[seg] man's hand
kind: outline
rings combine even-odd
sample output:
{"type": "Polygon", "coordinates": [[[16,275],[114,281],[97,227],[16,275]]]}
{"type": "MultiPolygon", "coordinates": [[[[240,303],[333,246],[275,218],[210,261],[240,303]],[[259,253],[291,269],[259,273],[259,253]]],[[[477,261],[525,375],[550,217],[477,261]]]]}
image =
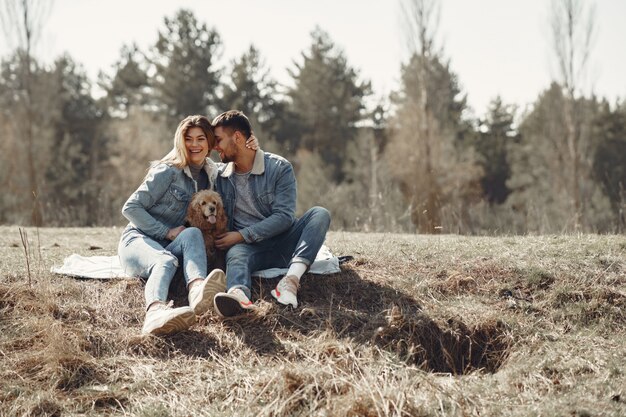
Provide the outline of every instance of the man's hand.
{"type": "Polygon", "coordinates": [[[217,240],[215,241],[215,245],[218,249],[222,250],[226,250],[235,245],[236,244],[241,243],[245,241],[241,233],[237,232],[227,232],[218,236],[217,240]]]}
{"type": "Polygon", "coordinates": [[[170,229],[166,235],[166,238],[169,240],[173,241],[185,228],[184,226],[178,226],[178,227],[170,229]]]}

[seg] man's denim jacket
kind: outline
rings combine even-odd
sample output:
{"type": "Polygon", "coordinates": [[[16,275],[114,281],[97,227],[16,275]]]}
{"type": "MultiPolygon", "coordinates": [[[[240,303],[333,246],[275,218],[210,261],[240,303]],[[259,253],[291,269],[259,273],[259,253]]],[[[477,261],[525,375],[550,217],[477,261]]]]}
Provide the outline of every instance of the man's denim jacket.
{"type": "MultiPolygon", "coordinates": [[[[296,196],[297,196],[295,175],[291,163],[281,156],[265,152],[257,149],[250,177],[251,189],[255,197],[256,207],[265,219],[249,227],[239,230],[246,243],[253,243],[268,239],[286,231],[295,223],[296,196]]],[[[233,216],[237,195],[232,176],[234,172],[234,162],[219,166],[216,187],[222,197],[226,213],[228,217],[228,229],[233,231],[233,216]]]]}
{"type": "MultiPolygon", "coordinates": [[[[182,169],[163,163],[159,163],[150,169],[144,180],[135,192],[131,195],[122,208],[122,213],[130,222],[124,232],[124,240],[128,242],[139,233],[149,237],[163,245],[167,243],[166,235],[170,229],[184,224],[187,208],[192,196],[197,191],[197,183],[192,177],[189,167],[182,169]]],[[[207,158],[204,168],[208,175],[209,181],[208,189],[212,189],[217,175],[217,166],[213,161],[207,158]]]]}

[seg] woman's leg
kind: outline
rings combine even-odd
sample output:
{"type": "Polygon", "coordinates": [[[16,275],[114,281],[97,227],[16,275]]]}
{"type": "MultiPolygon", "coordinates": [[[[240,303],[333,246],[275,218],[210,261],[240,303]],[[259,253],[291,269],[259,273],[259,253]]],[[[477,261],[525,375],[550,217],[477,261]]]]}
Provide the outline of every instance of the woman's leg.
{"type": "Polygon", "coordinates": [[[170,284],[174,276],[179,263],[177,257],[163,247],[158,243],[152,239],[143,235],[139,235],[130,239],[122,239],[119,246],[118,251],[121,264],[127,274],[134,276],[138,276],[147,279],[145,290],[145,294],[146,308],[158,301],[166,303],[170,284]]]}
{"type": "Polygon", "coordinates": [[[141,333],[158,335],[174,333],[188,328],[195,323],[195,312],[189,307],[171,308],[166,302],[170,284],[178,266],[178,259],[154,240],[139,234],[130,237],[126,236],[120,241],[118,252],[121,263],[127,274],[147,278],[145,290],[146,307],[147,311],[141,333]]]}
{"type": "Polygon", "coordinates": [[[216,293],[225,290],[225,284],[226,280],[223,271],[219,270],[214,270],[207,276],[207,260],[203,236],[200,229],[193,227],[189,227],[182,231],[171,244],[168,245],[166,249],[170,250],[178,259],[182,261],[184,274],[189,292],[189,305],[197,315],[203,315],[213,304],[213,299],[216,293]]]}
{"type": "Polygon", "coordinates": [[[197,279],[204,279],[207,275],[207,259],[203,236],[201,230],[195,227],[190,227],[183,230],[165,249],[170,252],[182,262],[185,280],[187,285],[191,282],[197,279]]]}

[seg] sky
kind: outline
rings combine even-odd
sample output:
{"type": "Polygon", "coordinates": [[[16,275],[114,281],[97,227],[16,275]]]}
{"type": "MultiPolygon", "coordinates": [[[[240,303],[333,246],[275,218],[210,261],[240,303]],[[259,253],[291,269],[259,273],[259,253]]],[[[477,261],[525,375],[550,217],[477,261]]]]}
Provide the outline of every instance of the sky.
{"type": "MultiPolygon", "coordinates": [[[[111,73],[113,65],[119,58],[122,46],[136,43],[144,52],[155,43],[165,16],[172,16],[180,8],[190,8],[199,20],[216,29],[223,41],[223,54],[219,62],[224,67],[253,44],[259,49],[274,78],[282,84],[289,85],[288,67],[293,69],[311,43],[311,32],[318,26],[328,33],[334,42],[347,56],[349,65],[358,71],[360,79],[371,81],[375,97],[384,98],[399,87],[400,69],[408,57],[399,0],[169,0],[50,0],[52,5],[35,53],[43,62],[51,62],[62,53],[68,53],[83,66],[92,81],[96,80],[99,72],[111,73]]],[[[549,0],[442,0],[437,41],[459,80],[475,115],[484,114],[490,101],[499,94],[505,103],[515,104],[523,108],[533,102],[556,76],[549,43],[549,0]]],[[[626,98],[626,0],[596,0],[596,34],[586,90],[613,101],[626,98]]],[[[13,45],[3,37],[0,41],[0,56],[6,56],[13,45]]]]}

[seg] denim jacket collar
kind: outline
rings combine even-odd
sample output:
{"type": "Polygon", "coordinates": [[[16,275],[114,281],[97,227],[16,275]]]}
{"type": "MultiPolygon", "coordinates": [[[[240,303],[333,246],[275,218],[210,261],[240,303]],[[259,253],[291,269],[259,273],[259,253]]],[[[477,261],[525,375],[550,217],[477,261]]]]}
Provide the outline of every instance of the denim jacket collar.
{"type": "MultiPolygon", "coordinates": [[[[256,150],[255,157],[252,168],[251,173],[255,175],[262,175],[265,171],[264,153],[260,148],[256,150]]],[[[229,162],[226,167],[221,174],[221,177],[228,178],[233,174],[235,170],[235,166],[234,162],[229,162]]]]}

